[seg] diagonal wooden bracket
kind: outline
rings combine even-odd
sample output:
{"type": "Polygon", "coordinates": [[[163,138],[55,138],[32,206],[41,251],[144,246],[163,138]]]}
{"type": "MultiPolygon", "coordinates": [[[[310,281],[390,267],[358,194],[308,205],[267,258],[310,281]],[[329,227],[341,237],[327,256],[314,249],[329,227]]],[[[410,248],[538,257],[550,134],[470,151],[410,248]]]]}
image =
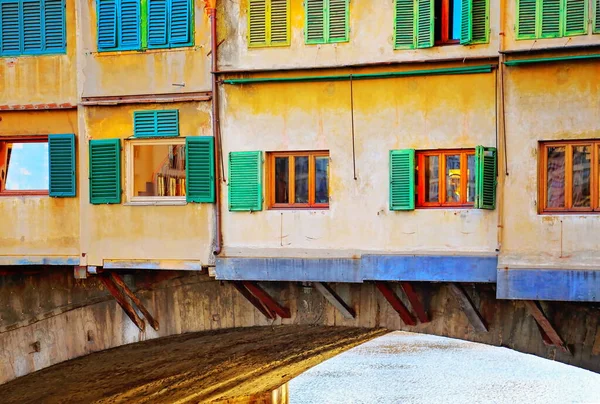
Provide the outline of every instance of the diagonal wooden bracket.
{"type": "Polygon", "coordinates": [[[525,300],[523,301],[529,312],[535,320],[539,330],[545,343],[549,345],[553,345],[559,348],[565,352],[570,353],[568,348],[544,313],[538,301],[525,300]]]}
{"type": "Polygon", "coordinates": [[[354,319],[356,315],[354,310],[347,305],[340,296],[336,294],[330,286],[326,283],[318,282],[314,282],[315,289],[323,295],[327,301],[340,311],[344,318],[349,319],[354,319]]]}
{"type": "Polygon", "coordinates": [[[146,308],[141,301],[125,283],[120,276],[116,273],[110,271],[110,276],[114,282],[114,283],[118,285],[132,301],[137,307],[147,320],[154,330],[158,331],[159,327],[159,323],[150,313],[146,308]]]}
{"type": "Polygon", "coordinates": [[[394,309],[399,315],[402,321],[407,325],[413,326],[417,325],[416,320],[410,312],[396,294],[391,287],[387,282],[375,282],[376,287],[382,294],[394,309]]]}
{"type": "Polygon", "coordinates": [[[449,283],[450,289],[456,298],[462,310],[465,314],[470,323],[475,330],[481,332],[489,332],[488,327],[485,321],[462,286],[457,283],[449,283]]]}
{"type": "Polygon", "coordinates": [[[290,310],[287,308],[282,306],[265,291],[255,282],[243,281],[242,283],[245,288],[256,298],[269,310],[277,314],[282,318],[291,318],[290,310]]]}
{"type": "Polygon", "coordinates": [[[421,323],[427,323],[431,321],[427,313],[418,296],[409,282],[400,282],[400,286],[407,297],[414,312],[421,323]]]}
{"type": "Polygon", "coordinates": [[[276,319],[276,314],[263,305],[262,302],[252,295],[248,289],[244,286],[242,282],[232,282],[233,286],[258,310],[267,318],[272,320],[276,319]]]}

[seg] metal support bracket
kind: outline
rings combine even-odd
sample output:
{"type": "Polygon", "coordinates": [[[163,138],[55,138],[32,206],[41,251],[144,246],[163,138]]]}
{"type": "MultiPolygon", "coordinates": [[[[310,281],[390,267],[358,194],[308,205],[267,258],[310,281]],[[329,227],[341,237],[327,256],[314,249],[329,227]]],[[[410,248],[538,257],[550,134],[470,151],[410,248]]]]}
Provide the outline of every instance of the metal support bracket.
{"type": "Polygon", "coordinates": [[[431,321],[425,309],[418,296],[409,282],[400,282],[400,286],[407,297],[414,312],[415,312],[418,319],[421,323],[427,323],[431,321]]]}
{"type": "Polygon", "coordinates": [[[465,314],[470,323],[475,330],[481,332],[488,332],[489,330],[487,325],[484,319],[481,315],[464,289],[460,284],[456,283],[450,283],[449,285],[450,289],[453,293],[457,300],[462,310],[465,314]]]}
{"type": "Polygon", "coordinates": [[[399,315],[402,321],[407,325],[414,326],[417,324],[416,320],[407,308],[399,298],[387,282],[376,282],[375,284],[377,288],[382,294],[394,309],[399,315]]]}
{"type": "Polygon", "coordinates": [[[290,318],[291,316],[289,309],[281,305],[255,282],[245,281],[233,282],[234,287],[258,310],[269,319],[274,320],[278,314],[282,318],[290,318]]]}
{"type": "Polygon", "coordinates": [[[263,305],[261,301],[252,295],[248,289],[244,286],[242,282],[232,282],[233,286],[258,310],[267,318],[272,320],[276,319],[276,314],[263,305]]]}
{"type": "Polygon", "coordinates": [[[334,290],[326,283],[318,282],[314,282],[315,289],[321,293],[330,304],[340,311],[344,318],[349,319],[354,319],[356,315],[354,310],[347,305],[340,296],[336,294],[334,290]]]}
{"type": "Polygon", "coordinates": [[[546,316],[543,311],[538,301],[525,300],[523,301],[529,312],[535,320],[545,344],[556,346],[565,352],[570,353],[568,348],[546,316]]]}

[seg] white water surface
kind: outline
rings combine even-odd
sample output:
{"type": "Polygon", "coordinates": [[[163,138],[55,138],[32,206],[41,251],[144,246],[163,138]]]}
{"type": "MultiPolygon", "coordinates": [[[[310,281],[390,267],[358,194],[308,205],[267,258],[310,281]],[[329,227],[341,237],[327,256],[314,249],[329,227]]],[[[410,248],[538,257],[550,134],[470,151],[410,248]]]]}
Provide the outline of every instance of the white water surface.
{"type": "Polygon", "coordinates": [[[393,332],[356,347],[318,365],[289,382],[290,404],[377,403],[600,403],[600,375],[592,372],[557,362],[503,348],[442,337],[402,332],[393,332]]]}

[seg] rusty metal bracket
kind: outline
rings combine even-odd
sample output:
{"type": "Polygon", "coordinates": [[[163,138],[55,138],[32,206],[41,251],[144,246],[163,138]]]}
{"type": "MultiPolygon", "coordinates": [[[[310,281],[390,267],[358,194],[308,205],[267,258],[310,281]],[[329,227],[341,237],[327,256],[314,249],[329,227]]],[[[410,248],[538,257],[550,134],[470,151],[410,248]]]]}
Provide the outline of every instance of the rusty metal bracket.
{"type": "Polygon", "coordinates": [[[125,283],[119,275],[113,272],[110,272],[110,276],[114,283],[118,285],[132,301],[142,313],[154,330],[158,331],[159,327],[159,323],[149,312],[137,296],[131,290],[125,283]]]}
{"type": "Polygon", "coordinates": [[[400,282],[400,286],[407,297],[414,312],[421,323],[427,323],[431,321],[425,309],[418,296],[409,282],[400,282]]]}
{"type": "Polygon", "coordinates": [[[375,282],[376,287],[382,294],[394,309],[399,315],[402,320],[406,325],[415,326],[417,323],[415,318],[410,312],[404,304],[399,298],[387,282],[375,282]]]}
{"type": "Polygon", "coordinates": [[[481,332],[487,332],[489,331],[487,323],[481,315],[464,289],[460,284],[456,283],[450,283],[449,285],[450,289],[456,298],[462,310],[465,314],[470,323],[475,330],[481,332]]]}
{"type": "Polygon", "coordinates": [[[535,320],[544,341],[547,345],[553,345],[565,352],[570,353],[568,348],[544,313],[539,302],[528,300],[523,301],[529,312],[535,320]]]}
{"type": "Polygon", "coordinates": [[[321,293],[330,304],[340,311],[344,318],[349,319],[354,319],[356,315],[354,310],[347,305],[339,295],[326,283],[318,282],[314,282],[315,289],[321,293]]]}
{"type": "Polygon", "coordinates": [[[264,304],[270,311],[275,313],[282,318],[291,318],[290,310],[287,308],[281,305],[276,301],[265,291],[255,282],[243,281],[242,283],[250,293],[264,304]]]}
{"type": "Polygon", "coordinates": [[[258,310],[267,318],[272,320],[276,319],[276,314],[267,307],[258,299],[244,286],[242,282],[232,282],[233,286],[258,310]]]}

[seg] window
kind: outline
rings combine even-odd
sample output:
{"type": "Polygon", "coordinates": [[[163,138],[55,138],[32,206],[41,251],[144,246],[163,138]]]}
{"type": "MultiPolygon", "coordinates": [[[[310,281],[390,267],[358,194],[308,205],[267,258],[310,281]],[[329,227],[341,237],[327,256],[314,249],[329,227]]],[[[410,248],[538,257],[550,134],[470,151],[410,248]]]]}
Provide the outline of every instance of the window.
{"type": "Polygon", "coordinates": [[[45,136],[36,136],[38,137],[16,138],[10,140],[0,141],[0,194],[13,195],[31,194],[44,195],[48,194],[49,186],[49,167],[48,138],[45,136]]]}
{"type": "Polygon", "coordinates": [[[248,43],[250,47],[275,46],[284,46],[290,44],[290,30],[289,26],[290,20],[290,13],[289,0],[249,0],[248,21],[248,43]]]}
{"type": "Polygon", "coordinates": [[[540,193],[540,212],[567,212],[600,211],[600,184],[599,175],[600,163],[599,159],[600,153],[600,141],[579,141],[577,142],[549,142],[541,144],[540,193]]]}
{"type": "Polygon", "coordinates": [[[269,208],[327,208],[329,204],[329,152],[305,152],[283,153],[268,153],[269,208]]]}
{"type": "Polygon", "coordinates": [[[134,111],[134,137],[142,138],[149,137],[162,137],[179,136],[179,117],[178,110],[146,110],[142,111],[134,111]]]}
{"type": "Polygon", "coordinates": [[[304,0],[306,17],[305,20],[305,42],[308,44],[319,44],[345,42],[349,41],[349,26],[348,22],[349,16],[349,0],[304,0]]]}
{"type": "Polygon", "coordinates": [[[436,44],[450,44],[459,43],[464,45],[485,43],[489,43],[489,0],[395,0],[394,15],[394,43],[395,49],[411,49],[432,47],[436,44]]]}
{"type": "Polygon", "coordinates": [[[0,0],[0,56],[8,56],[31,55],[64,53],[66,49],[65,30],[65,0],[0,0]]]}
{"type": "Polygon", "coordinates": [[[597,34],[600,33],[600,0],[594,0],[593,15],[593,33],[597,34]]]}
{"type": "Polygon", "coordinates": [[[98,51],[135,50],[191,46],[193,41],[193,12],[191,0],[97,0],[98,36],[98,51]]]}
{"type": "Polygon", "coordinates": [[[579,35],[585,35],[587,32],[588,16],[588,9],[589,5],[587,0],[517,0],[517,12],[516,33],[517,39],[528,39],[551,38],[579,35]]]}

